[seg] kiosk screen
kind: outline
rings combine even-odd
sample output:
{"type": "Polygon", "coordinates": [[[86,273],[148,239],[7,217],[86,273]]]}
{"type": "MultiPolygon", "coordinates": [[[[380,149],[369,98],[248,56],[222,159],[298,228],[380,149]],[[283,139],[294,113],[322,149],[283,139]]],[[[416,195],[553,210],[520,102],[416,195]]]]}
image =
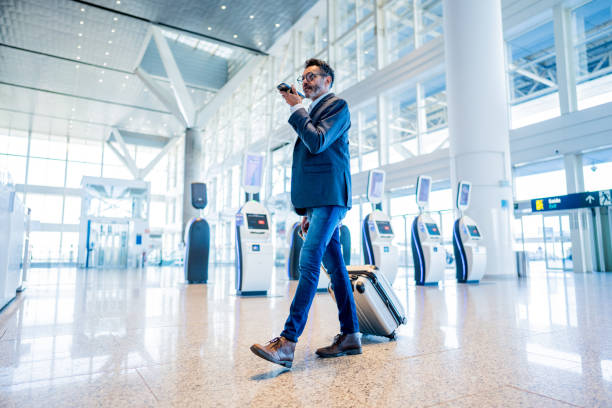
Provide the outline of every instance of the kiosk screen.
{"type": "Polygon", "coordinates": [[[261,187],[262,175],[263,163],[264,157],[258,154],[247,154],[245,158],[243,173],[243,185],[247,187],[261,187]]]}
{"type": "Polygon", "coordinates": [[[418,195],[418,202],[426,203],[429,199],[430,188],[430,184],[431,180],[428,178],[421,178],[418,195]]]}
{"type": "Polygon", "coordinates": [[[425,223],[426,227],[429,234],[429,235],[434,236],[440,236],[440,232],[436,224],[434,223],[425,223]]]}
{"type": "Polygon", "coordinates": [[[267,230],[268,228],[267,216],[264,214],[251,214],[247,213],[246,215],[247,219],[247,224],[249,229],[256,229],[267,230]]]}
{"type": "Polygon", "coordinates": [[[459,207],[462,208],[466,207],[469,203],[470,185],[465,183],[461,183],[460,187],[459,198],[459,207]]]}
{"type": "Polygon", "coordinates": [[[380,234],[393,234],[392,228],[390,222],[388,221],[376,221],[376,223],[378,230],[380,234]]]}
{"type": "Polygon", "coordinates": [[[384,183],[385,172],[375,170],[371,172],[369,177],[368,192],[368,198],[370,202],[376,203],[380,203],[383,197],[384,183]]]}
{"type": "Polygon", "coordinates": [[[467,228],[470,236],[475,237],[481,237],[480,233],[476,225],[467,225],[467,228]]]}

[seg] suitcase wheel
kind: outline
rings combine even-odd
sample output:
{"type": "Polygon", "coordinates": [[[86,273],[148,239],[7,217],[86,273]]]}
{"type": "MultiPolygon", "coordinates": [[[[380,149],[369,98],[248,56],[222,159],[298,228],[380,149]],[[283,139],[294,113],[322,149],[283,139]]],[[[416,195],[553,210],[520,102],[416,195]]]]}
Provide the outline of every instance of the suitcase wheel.
{"type": "Polygon", "coordinates": [[[355,286],[356,286],[357,291],[362,294],[365,292],[365,286],[362,282],[358,282],[355,286]]]}
{"type": "Polygon", "coordinates": [[[389,335],[387,337],[392,341],[397,339],[397,336],[395,331],[393,332],[389,335]]]}

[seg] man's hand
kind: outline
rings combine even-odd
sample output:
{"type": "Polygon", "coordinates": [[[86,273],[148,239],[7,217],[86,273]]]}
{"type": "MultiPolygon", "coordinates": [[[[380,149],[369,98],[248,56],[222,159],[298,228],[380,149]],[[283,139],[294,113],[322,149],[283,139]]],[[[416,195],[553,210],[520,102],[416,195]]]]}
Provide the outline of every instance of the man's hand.
{"type": "Polygon", "coordinates": [[[280,93],[288,104],[291,106],[302,103],[302,98],[297,94],[297,90],[293,84],[291,87],[292,93],[281,91],[280,92],[280,93]]]}
{"type": "Polygon", "coordinates": [[[303,234],[306,234],[309,228],[309,222],[307,217],[303,217],[301,223],[301,230],[303,234]]]}

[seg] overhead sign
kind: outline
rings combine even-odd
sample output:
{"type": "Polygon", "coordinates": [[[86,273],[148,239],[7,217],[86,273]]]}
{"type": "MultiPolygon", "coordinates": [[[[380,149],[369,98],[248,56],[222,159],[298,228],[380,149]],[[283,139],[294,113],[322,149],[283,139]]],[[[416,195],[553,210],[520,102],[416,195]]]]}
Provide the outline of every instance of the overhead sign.
{"type": "Polygon", "coordinates": [[[612,190],[604,190],[602,191],[577,193],[560,196],[541,198],[531,200],[531,207],[533,212],[552,211],[574,209],[599,207],[612,205],[612,190]]]}

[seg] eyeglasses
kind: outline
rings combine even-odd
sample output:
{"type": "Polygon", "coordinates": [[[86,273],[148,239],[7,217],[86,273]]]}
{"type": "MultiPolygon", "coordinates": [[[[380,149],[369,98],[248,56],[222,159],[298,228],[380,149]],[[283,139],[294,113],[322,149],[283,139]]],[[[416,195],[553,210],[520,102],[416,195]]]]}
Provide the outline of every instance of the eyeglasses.
{"type": "Polygon", "coordinates": [[[301,76],[297,78],[297,82],[299,83],[303,83],[304,80],[307,80],[309,82],[313,81],[316,76],[327,76],[327,74],[316,74],[311,72],[303,76],[301,76]]]}

